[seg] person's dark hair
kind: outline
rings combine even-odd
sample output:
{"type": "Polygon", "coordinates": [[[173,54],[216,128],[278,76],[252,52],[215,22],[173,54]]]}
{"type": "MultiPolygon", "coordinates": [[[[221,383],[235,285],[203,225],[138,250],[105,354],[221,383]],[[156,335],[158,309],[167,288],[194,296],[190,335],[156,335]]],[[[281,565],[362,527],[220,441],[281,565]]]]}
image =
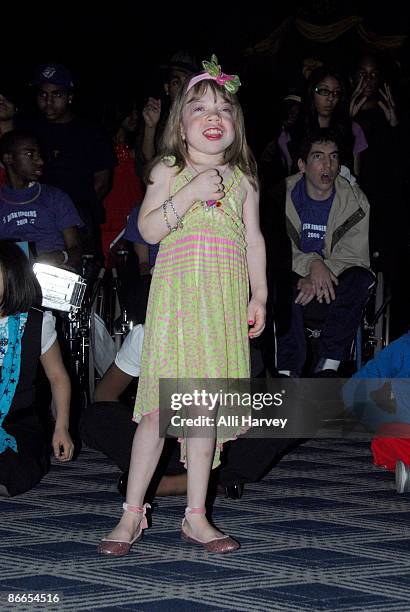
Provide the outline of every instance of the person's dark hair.
{"type": "Polygon", "coordinates": [[[18,147],[20,143],[30,140],[37,142],[37,140],[34,134],[26,130],[15,129],[5,133],[0,139],[0,159],[2,159],[5,154],[13,152],[18,147]]]}
{"type": "Polygon", "coordinates": [[[8,316],[17,314],[23,312],[27,312],[29,308],[36,304],[40,304],[41,290],[27,257],[19,246],[14,243],[5,241],[0,241],[0,272],[2,275],[4,288],[3,297],[0,303],[0,311],[3,316],[8,316]]]}
{"type": "Polygon", "coordinates": [[[331,77],[337,80],[341,91],[341,95],[336,105],[330,118],[329,128],[339,132],[340,154],[341,162],[351,166],[353,158],[353,151],[354,139],[352,131],[352,121],[349,114],[349,103],[344,80],[338,71],[330,66],[322,66],[313,70],[307,82],[304,98],[304,105],[299,115],[299,120],[295,128],[293,137],[299,144],[303,140],[305,133],[315,131],[319,126],[319,119],[315,104],[315,89],[319,83],[327,77],[331,77]]]}
{"type": "MultiPolygon", "coordinates": [[[[103,111],[102,124],[106,132],[112,141],[116,136],[119,130],[123,125],[124,121],[131,115],[137,106],[135,99],[127,98],[129,99],[112,102],[106,105],[103,111]]],[[[125,128],[126,144],[131,148],[135,147],[136,134],[137,128],[132,132],[125,128]]]]}
{"type": "Polygon", "coordinates": [[[352,67],[352,76],[354,77],[357,71],[361,64],[370,61],[374,63],[376,67],[379,72],[379,82],[382,83],[387,80],[391,79],[391,71],[388,64],[387,57],[380,52],[374,51],[363,51],[358,57],[355,61],[352,67]]]}
{"type": "Polygon", "coordinates": [[[300,144],[299,151],[299,158],[306,162],[313,144],[319,142],[334,142],[340,152],[343,140],[339,131],[331,128],[323,128],[317,127],[316,129],[308,130],[305,135],[300,144]]]}
{"type": "Polygon", "coordinates": [[[305,102],[305,121],[310,128],[318,125],[318,116],[314,100],[315,87],[327,77],[331,77],[338,81],[341,92],[341,95],[335,107],[330,119],[330,127],[344,127],[345,123],[352,125],[349,114],[348,99],[344,79],[338,71],[331,67],[327,66],[322,66],[312,71],[306,85],[306,93],[304,98],[305,102]]]}
{"type": "Polygon", "coordinates": [[[1,74],[0,77],[0,94],[4,96],[8,102],[14,105],[15,109],[15,113],[17,112],[17,108],[19,99],[19,92],[13,84],[8,83],[1,80],[1,74]]]}

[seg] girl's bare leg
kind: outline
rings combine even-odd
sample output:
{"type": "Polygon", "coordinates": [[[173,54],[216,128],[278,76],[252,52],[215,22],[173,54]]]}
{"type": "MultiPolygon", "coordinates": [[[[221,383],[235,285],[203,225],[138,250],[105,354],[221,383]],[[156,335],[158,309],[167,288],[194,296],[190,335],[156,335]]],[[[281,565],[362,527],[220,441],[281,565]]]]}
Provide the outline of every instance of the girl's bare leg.
{"type": "MultiPolygon", "coordinates": [[[[215,438],[210,437],[204,438],[188,437],[186,441],[187,447],[187,471],[188,475],[187,486],[188,507],[193,508],[204,508],[205,504],[211,467],[213,461],[215,446],[215,438]]],[[[189,536],[204,542],[216,539],[222,536],[221,532],[216,529],[208,522],[207,518],[203,515],[188,513],[184,525],[184,532],[189,536]]]]}
{"type": "MultiPolygon", "coordinates": [[[[134,436],[129,471],[126,501],[130,505],[142,507],[146,491],[157,466],[164,444],[164,438],[159,438],[159,415],[157,414],[143,416],[134,436]]],[[[142,513],[124,512],[123,516],[118,524],[107,538],[111,540],[130,541],[135,535],[138,530],[138,527],[143,517],[142,513]]]]}

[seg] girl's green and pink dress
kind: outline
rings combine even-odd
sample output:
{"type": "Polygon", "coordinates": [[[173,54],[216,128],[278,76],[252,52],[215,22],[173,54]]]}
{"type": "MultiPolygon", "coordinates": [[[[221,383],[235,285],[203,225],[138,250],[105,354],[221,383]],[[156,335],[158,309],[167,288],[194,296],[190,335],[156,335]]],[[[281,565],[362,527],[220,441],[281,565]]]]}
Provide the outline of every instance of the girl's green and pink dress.
{"type": "MultiPolygon", "coordinates": [[[[183,217],[183,228],[170,233],[161,242],[152,280],[147,312],[139,383],[133,419],[139,423],[142,416],[159,410],[159,378],[224,379],[249,378],[250,368],[247,312],[249,288],[246,253],[245,229],[242,219],[242,210],[246,191],[241,187],[242,171],[236,166],[226,180],[225,193],[220,206],[208,206],[202,202],[196,202],[183,217]]],[[[187,166],[175,177],[171,196],[195,177],[187,166]]],[[[239,427],[227,437],[217,437],[213,468],[220,464],[219,455],[223,442],[240,434],[239,427]]],[[[181,439],[181,461],[186,462],[185,440],[181,439]]],[[[169,219],[173,221],[172,213],[169,209],[169,219]]]]}

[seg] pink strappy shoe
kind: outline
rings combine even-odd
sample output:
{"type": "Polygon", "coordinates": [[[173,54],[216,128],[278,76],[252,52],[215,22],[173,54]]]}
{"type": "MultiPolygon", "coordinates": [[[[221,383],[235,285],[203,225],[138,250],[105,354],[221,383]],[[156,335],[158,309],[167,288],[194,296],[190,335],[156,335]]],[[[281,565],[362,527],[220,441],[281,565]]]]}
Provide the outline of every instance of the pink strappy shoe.
{"type": "MultiPolygon", "coordinates": [[[[205,542],[198,540],[187,535],[184,531],[184,524],[186,519],[186,515],[182,522],[181,531],[181,538],[185,541],[203,546],[209,553],[225,553],[232,552],[240,548],[240,543],[229,536],[223,534],[221,537],[205,542]]],[[[187,507],[185,511],[185,515],[190,514],[188,513],[205,515],[205,508],[191,508],[187,507]]]]}
{"type": "Polygon", "coordinates": [[[130,541],[114,540],[103,538],[96,551],[101,554],[117,557],[125,556],[130,550],[131,546],[142,538],[144,529],[148,527],[146,516],[146,509],[151,507],[148,503],[144,504],[142,508],[125,503],[123,503],[123,507],[124,511],[138,513],[142,513],[143,516],[139,526],[139,530],[136,536],[130,541]]]}

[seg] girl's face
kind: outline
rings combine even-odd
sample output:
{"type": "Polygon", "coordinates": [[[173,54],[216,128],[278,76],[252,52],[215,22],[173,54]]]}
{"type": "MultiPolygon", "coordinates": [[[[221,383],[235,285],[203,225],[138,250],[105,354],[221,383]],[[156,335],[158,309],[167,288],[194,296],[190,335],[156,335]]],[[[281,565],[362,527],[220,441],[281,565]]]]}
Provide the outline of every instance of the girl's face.
{"type": "Polygon", "coordinates": [[[235,137],[234,120],[234,108],[231,103],[225,101],[222,95],[214,92],[208,87],[199,99],[193,98],[189,96],[183,108],[181,133],[183,139],[186,143],[188,153],[191,158],[209,156],[223,158],[223,153],[233,142],[235,137]]]}
{"type": "Polygon", "coordinates": [[[332,114],[342,94],[340,84],[336,78],[329,76],[327,76],[318,83],[314,90],[314,101],[315,107],[319,116],[325,118],[329,118],[332,114]]]}

